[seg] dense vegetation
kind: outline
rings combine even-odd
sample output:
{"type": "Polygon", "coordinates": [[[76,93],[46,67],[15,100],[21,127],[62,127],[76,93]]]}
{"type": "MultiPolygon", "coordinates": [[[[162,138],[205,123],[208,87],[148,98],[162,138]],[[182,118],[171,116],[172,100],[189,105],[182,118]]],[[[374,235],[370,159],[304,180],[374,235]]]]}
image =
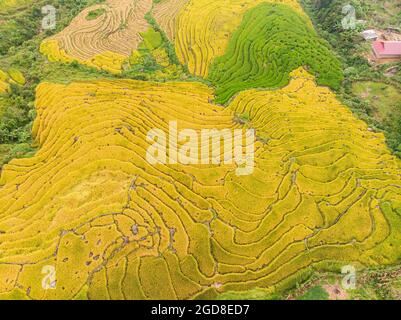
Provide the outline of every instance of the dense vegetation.
{"type": "Polygon", "coordinates": [[[321,286],[315,286],[305,293],[305,294],[298,298],[298,300],[328,300],[329,296],[326,290],[321,286]]]}
{"type": "Polygon", "coordinates": [[[273,88],[282,87],[288,84],[290,72],[301,66],[306,66],[317,78],[318,84],[328,86],[334,89],[339,89],[343,78],[340,61],[334,56],[326,42],[320,39],[312,27],[303,17],[286,5],[261,3],[246,14],[238,30],[233,33],[227,52],[224,56],[216,58],[211,67],[209,78],[216,86],[216,103],[225,103],[236,93],[243,90],[253,88],[273,88]]]}

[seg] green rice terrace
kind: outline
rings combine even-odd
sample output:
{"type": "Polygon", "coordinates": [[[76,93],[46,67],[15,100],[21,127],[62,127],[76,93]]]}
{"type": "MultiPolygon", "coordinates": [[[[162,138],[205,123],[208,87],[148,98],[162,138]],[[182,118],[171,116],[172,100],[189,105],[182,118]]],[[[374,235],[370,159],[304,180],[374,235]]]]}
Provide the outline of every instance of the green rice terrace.
{"type": "Polygon", "coordinates": [[[318,84],[328,86],[334,89],[339,89],[343,78],[340,62],[335,56],[326,42],[319,37],[308,20],[286,5],[262,3],[246,13],[241,24],[231,37],[226,53],[214,61],[208,78],[216,87],[216,102],[225,104],[233,95],[241,91],[253,88],[267,88],[272,89],[285,86],[290,82],[290,72],[299,67],[308,66],[308,70],[315,75],[318,84]]]}

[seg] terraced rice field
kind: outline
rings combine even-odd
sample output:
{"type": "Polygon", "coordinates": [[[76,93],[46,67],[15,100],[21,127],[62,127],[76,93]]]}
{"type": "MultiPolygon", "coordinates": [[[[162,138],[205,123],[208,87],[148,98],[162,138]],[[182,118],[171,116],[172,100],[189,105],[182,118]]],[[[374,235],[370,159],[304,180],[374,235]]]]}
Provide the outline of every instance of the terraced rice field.
{"type": "Polygon", "coordinates": [[[9,90],[9,86],[8,81],[9,77],[8,74],[0,69],[0,93],[5,93],[9,90]]]}
{"type": "Polygon", "coordinates": [[[64,85],[45,83],[38,87],[34,133],[41,149],[34,158],[15,160],[5,166],[1,177],[0,204],[0,266],[3,277],[1,291],[10,296],[28,296],[32,298],[72,298],[85,292],[91,298],[172,298],[187,299],[201,295],[213,298],[218,292],[275,286],[309,268],[332,261],[370,265],[393,263],[399,258],[401,198],[400,161],[390,154],[381,135],[370,132],[364,123],[356,120],[328,89],[316,86],[311,76],[299,69],[288,87],[275,91],[243,91],[225,108],[211,104],[212,90],[203,84],[179,83],[164,84],[124,80],[75,83],[64,85]],[[240,177],[235,175],[233,166],[150,165],[146,160],[146,131],[154,127],[167,129],[169,121],[177,119],[180,128],[239,128],[233,117],[244,112],[249,114],[251,126],[256,129],[259,139],[256,145],[256,167],[253,175],[240,177]],[[56,265],[57,290],[44,290],[37,279],[44,265],[56,265]]]}
{"type": "Polygon", "coordinates": [[[152,0],[140,0],[136,1],[126,0],[107,0],[105,4],[94,5],[84,10],[73,20],[69,26],[60,33],[46,40],[41,46],[41,52],[47,56],[51,61],[71,62],[75,60],[80,63],[115,73],[119,73],[124,62],[138,46],[141,41],[140,33],[148,30],[149,26],[144,16],[152,8],[152,0]],[[104,13],[93,19],[88,19],[88,15],[92,12],[103,8],[104,13]]]}
{"type": "Polygon", "coordinates": [[[76,61],[116,73],[140,43],[157,50],[162,37],[148,27],[144,14],[150,11],[175,45],[176,55],[192,74],[210,80],[215,87],[200,82],[116,80],[77,81],[66,84],[43,82],[37,87],[33,136],[40,149],[33,157],[13,160],[2,168],[0,184],[0,299],[79,299],[171,299],[216,298],[221,293],[262,288],[274,291],[290,286],[312,271],[352,264],[360,268],[398,263],[401,255],[401,161],[390,153],[382,134],[374,133],[339,102],[329,86],[336,87],[341,81],[341,66],[326,44],[319,39],[297,1],[199,0],[165,0],[152,7],[152,1],[111,1],[86,9],[63,31],[42,44],[42,51],[52,61],[76,61]],[[149,130],[157,128],[166,132],[175,120],[179,129],[192,129],[199,133],[203,129],[255,129],[255,168],[251,175],[237,176],[235,164],[150,164],[146,158],[149,130]],[[54,289],[43,287],[42,279],[49,266],[55,267],[54,289]],[[91,20],[85,20],[88,13],[101,8],[106,12],[91,20]]]}
{"type": "Polygon", "coordinates": [[[12,68],[14,69],[10,69],[6,72],[0,69],[0,94],[3,94],[7,93],[10,89],[10,85],[13,84],[20,85],[24,85],[26,81],[24,75],[19,70],[12,68]]]}

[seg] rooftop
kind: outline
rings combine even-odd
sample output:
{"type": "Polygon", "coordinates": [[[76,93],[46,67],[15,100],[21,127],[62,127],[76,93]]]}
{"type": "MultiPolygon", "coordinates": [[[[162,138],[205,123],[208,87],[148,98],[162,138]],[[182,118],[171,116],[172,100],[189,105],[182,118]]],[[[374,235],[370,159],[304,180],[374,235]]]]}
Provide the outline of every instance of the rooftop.
{"type": "Polygon", "coordinates": [[[373,44],[373,48],[376,53],[377,54],[383,56],[401,56],[401,41],[375,41],[373,44]]]}

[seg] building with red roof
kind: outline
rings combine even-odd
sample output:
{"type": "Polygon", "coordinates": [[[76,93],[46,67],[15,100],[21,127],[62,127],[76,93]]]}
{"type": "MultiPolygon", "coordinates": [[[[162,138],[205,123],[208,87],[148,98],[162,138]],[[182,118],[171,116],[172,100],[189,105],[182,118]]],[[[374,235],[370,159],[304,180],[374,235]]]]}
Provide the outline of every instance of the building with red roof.
{"type": "Polygon", "coordinates": [[[372,47],[373,47],[373,51],[376,57],[380,59],[388,59],[401,58],[401,41],[374,41],[372,47]]]}

